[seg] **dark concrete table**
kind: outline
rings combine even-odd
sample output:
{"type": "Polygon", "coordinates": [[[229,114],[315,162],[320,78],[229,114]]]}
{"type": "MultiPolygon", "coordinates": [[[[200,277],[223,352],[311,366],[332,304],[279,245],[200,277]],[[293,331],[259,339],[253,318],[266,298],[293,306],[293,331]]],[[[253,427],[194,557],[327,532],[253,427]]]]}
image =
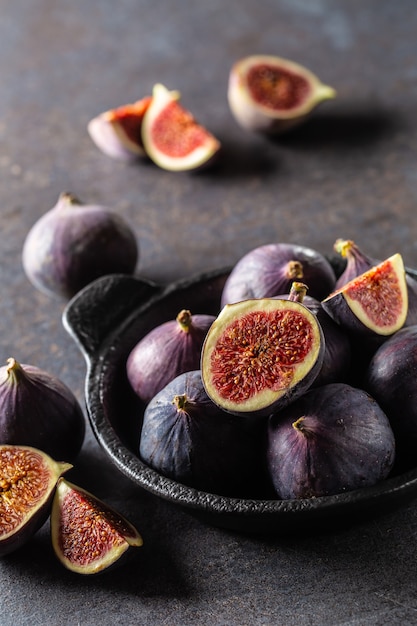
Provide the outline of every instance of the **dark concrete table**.
{"type": "MultiPolygon", "coordinates": [[[[317,0],[174,2],[159,0],[82,1],[0,0],[0,344],[3,363],[10,356],[46,369],[63,379],[83,401],[84,359],[60,323],[64,304],[40,295],[28,282],[20,265],[23,240],[32,223],[55,203],[61,191],[73,191],[84,201],[111,205],[133,223],[142,249],[138,273],[162,283],[218,266],[230,265],[251,248],[270,241],[293,241],[330,252],[336,237],[353,238],[372,256],[380,257],[401,251],[407,264],[417,268],[417,130],[417,15],[415,2],[317,0]],[[138,99],[157,81],[181,91],[184,104],[224,142],[224,153],[217,169],[199,174],[168,173],[148,163],[127,165],[110,160],[96,149],[85,132],[88,120],[103,110],[138,99]],[[304,63],[338,91],[338,99],[322,107],[307,126],[279,141],[269,141],[242,131],[233,120],[225,98],[229,66],[240,56],[258,52],[277,54],[304,63]]],[[[141,530],[146,544],[134,563],[112,574],[88,578],[70,574],[59,565],[51,551],[48,523],[25,548],[0,561],[0,621],[3,626],[123,624],[231,626],[417,624],[417,507],[415,501],[370,521],[310,537],[308,528],[296,537],[259,538],[213,528],[135,488],[109,464],[89,431],[77,464],[77,480],[129,516],[141,530]]]]}

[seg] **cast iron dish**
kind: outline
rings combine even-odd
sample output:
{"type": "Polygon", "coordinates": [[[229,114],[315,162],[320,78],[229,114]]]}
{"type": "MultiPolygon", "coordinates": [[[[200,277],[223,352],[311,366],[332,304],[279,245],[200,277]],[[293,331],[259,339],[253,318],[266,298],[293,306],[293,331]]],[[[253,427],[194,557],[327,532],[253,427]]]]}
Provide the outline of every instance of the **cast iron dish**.
{"type": "Polygon", "coordinates": [[[131,276],[117,275],[103,277],[85,288],[68,303],[63,315],[63,325],[77,343],[86,361],[87,367],[85,390],[87,413],[98,442],[115,466],[138,486],[186,510],[210,524],[240,531],[282,534],[303,527],[304,531],[332,527],[337,523],[351,523],[368,516],[387,511],[411,498],[417,491],[417,469],[388,479],[375,486],[333,496],[299,500],[251,500],[226,497],[203,492],[183,485],[164,477],[144,464],[137,455],[141,423],[144,407],[131,390],[125,374],[125,366],[128,355],[138,340],[156,325],[174,318],[180,309],[187,308],[196,313],[218,314],[221,293],[229,270],[219,270],[164,287],[131,276]]]}

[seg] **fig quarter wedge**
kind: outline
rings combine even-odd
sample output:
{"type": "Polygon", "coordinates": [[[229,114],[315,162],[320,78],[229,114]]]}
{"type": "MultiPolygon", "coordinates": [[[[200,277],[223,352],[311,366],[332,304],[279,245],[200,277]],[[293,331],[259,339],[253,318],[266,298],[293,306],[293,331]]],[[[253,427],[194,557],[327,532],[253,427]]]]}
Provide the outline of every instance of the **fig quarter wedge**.
{"type": "Polygon", "coordinates": [[[408,294],[405,270],[402,256],[397,253],[354,278],[335,291],[322,301],[322,306],[331,317],[344,328],[354,333],[359,334],[389,336],[404,326],[408,311],[408,294]]]}
{"type": "Polygon", "coordinates": [[[43,524],[46,520],[50,512],[50,508],[57,481],[61,475],[73,466],[69,463],[57,462],[43,452],[33,447],[4,444],[0,446],[0,557],[12,552],[27,542],[43,524]]]}
{"type": "Polygon", "coordinates": [[[324,336],[316,316],[301,303],[282,299],[267,298],[246,300],[225,306],[208,331],[203,347],[201,363],[202,377],[207,394],[222,409],[235,414],[251,414],[255,416],[264,416],[287,405],[306,390],[316,378],[322,365],[324,352],[324,336]]]}
{"type": "Polygon", "coordinates": [[[142,538],[134,526],[120,514],[86,490],[67,481],[62,478],[58,482],[52,506],[51,523],[51,534],[53,549],[58,559],[67,569],[80,574],[94,574],[99,573],[113,565],[126,553],[131,546],[138,547],[142,546],[143,542],[142,538]]]}

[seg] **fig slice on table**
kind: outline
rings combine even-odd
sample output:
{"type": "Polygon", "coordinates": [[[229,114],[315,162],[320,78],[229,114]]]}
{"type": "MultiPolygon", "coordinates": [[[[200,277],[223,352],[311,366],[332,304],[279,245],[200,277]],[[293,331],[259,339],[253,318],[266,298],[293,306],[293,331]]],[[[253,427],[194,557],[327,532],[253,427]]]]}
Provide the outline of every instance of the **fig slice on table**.
{"type": "Polygon", "coordinates": [[[316,316],[301,303],[288,300],[270,298],[245,300],[225,306],[211,326],[203,346],[201,363],[202,377],[207,394],[220,408],[235,414],[251,414],[255,416],[265,416],[285,406],[305,391],[313,382],[321,369],[324,353],[324,336],[316,316]]]}
{"type": "Polygon", "coordinates": [[[127,552],[130,547],[139,547],[144,544],[141,536],[133,525],[120,514],[93,495],[84,489],[61,478],[58,482],[53,501],[51,519],[51,535],[53,548],[58,560],[68,569],[79,574],[95,574],[101,572],[113,565],[127,552]]]}
{"type": "Polygon", "coordinates": [[[16,550],[26,543],[45,522],[49,514],[53,496],[58,479],[61,475],[73,466],[68,463],[55,461],[45,453],[33,447],[4,444],[0,446],[0,557],[16,550]]]}
{"type": "Polygon", "coordinates": [[[103,153],[113,158],[128,161],[147,156],[143,146],[141,133],[143,117],[152,99],[151,96],[147,96],[131,104],[127,104],[104,112],[90,120],[87,127],[88,132],[92,140],[103,153]]]}
{"type": "Polygon", "coordinates": [[[387,336],[391,335],[403,326],[407,317],[408,307],[408,295],[406,277],[402,256],[397,253],[354,278],[335,291],[322,301],[322,306],[333,319],[343,327],[352,332],[358,334],[387,336]]]}
{"type": "Polygon", "coordinates": [[[179,103],[180,95],[178,91],[170,91],[163,85],[158,83],[153,87],[152,101],[144,116],[142,127],[142,139],[145,151],[153,162],[160,167],[167,170],[176,171],[192,170],[207,166],[217,154],[220,149],[220,143],[215,137],[196,121],[192,114],[179,103]]]}
{"type": "Polygon", "coordinates": [[[228,94],[228,100],[230,108],[237,122],[245,129],[268,134],[277,134],[286,131],[305,120],[317,105],[323,101],[335,97],[336,93],[334,89],[324,84],[309,70],[295,62],[274,55],[251,55],[241,59],[232,66],[229,77],[228,94]]]}

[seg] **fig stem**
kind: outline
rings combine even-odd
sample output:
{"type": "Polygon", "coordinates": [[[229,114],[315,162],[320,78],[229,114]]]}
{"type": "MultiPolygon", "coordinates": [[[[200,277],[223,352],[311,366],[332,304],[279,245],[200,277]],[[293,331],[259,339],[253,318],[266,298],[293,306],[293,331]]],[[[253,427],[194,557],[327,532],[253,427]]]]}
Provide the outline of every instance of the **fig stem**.
{"type": "Polygon", "coordinates": [[[345,240],[340,238],[339,237],[334,244],[334,250],[344,258],[346,258],[349,252],[354,245],[354,242],[351,240],[345,240]]]}
{"type": "Polygon", "coordinates": [[[181,330],[185,332],[189,332],[190,328],[191,328],[192,318],[191,312],[189,310],[183,309],[178,314],[176,319],[181,328],[181,330]]]}
{"type": "Polygon", "coordinates": [[[173,404],[176,406],[177,410],[185,410],[188,403],[188,398],[186,394],[183,394],[179,395],[175,395],[173,400],[173,404]]]}
{"type": "Polygon", "coordinates": [[[76,195],[70,192],[62,192],[59,197],[58,202],[58,206],[60,206],[63,208],[69,206],[81,206],[82,204],[81,202],[76,195]]]}
{"type": "Polygon", "coordinates": [[[299,417],[296,421],[292,423],[293,428],[299,432],[306,437],[312,436],[312,432],[304,425],[305,417],[303,416],[299,417]]]}
{"type": "Polygon", "coordinates": [[[287,266],[287,270],[286,274],[288,278],[298,280],[303,278],[303,266],[301,262],[296,260],[292,260],[288,262],[287,266]]]}
{"type": "Polygon", "coordinates": [[[304,283],[298,282],[293,282],[290,291],[288,299],[292,301],[302,303],[307,292],[308,288],[304,283]]]}
{"type": "Polygon", "coordinates": [[[6,369],[8,377],[12,379],[15,383],[18,381],[20,376],[24,375],[24,373],[23,369],[20,364],[14,357],[11,357],[7,359],[7,364],[6,369]]]}

